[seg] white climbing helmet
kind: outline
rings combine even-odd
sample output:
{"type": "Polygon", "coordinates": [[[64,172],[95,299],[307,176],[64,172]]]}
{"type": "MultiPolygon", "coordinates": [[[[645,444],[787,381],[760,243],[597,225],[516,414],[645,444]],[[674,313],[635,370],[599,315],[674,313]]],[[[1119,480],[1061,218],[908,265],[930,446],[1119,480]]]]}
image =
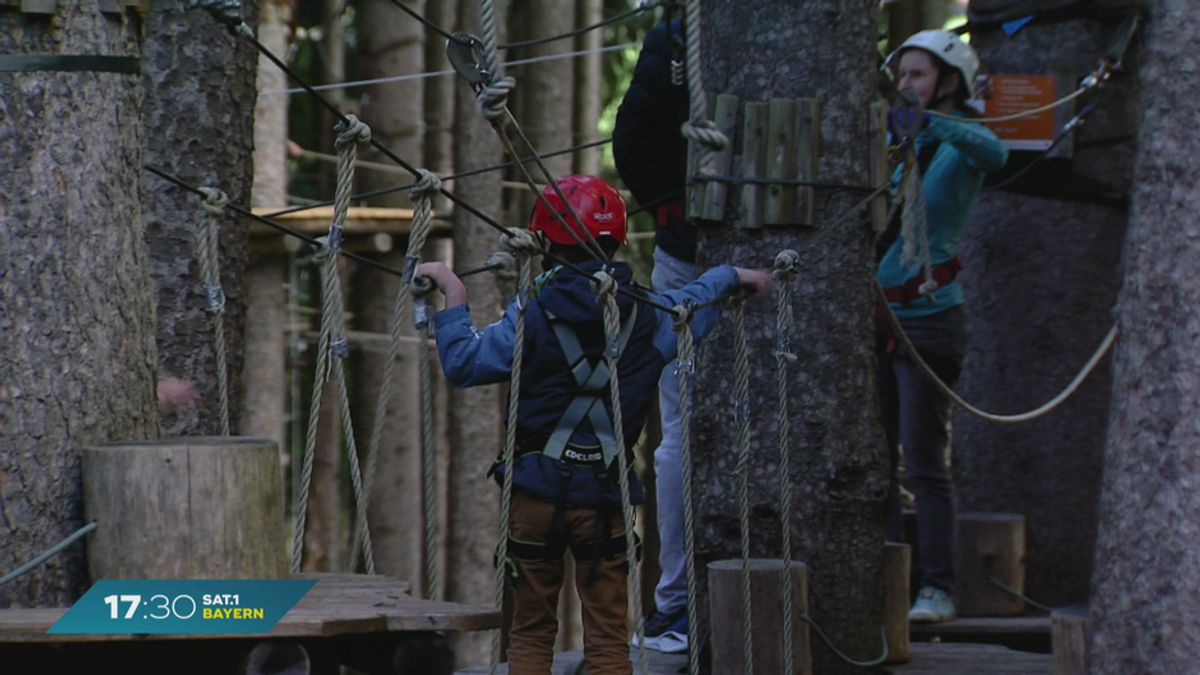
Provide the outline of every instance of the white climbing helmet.
{"type": "Polygon", "coordinates": [[[954,33],[943,30],[925,30],[911,36],[886,59],[885,66],[891,67],[900,54],[911,48],[920,48],[930,53],[952,67],[958,70],[969,97],[973,95],[976,75],[980,66],[979,58],[971,46],[964,42],[954,33]]]}

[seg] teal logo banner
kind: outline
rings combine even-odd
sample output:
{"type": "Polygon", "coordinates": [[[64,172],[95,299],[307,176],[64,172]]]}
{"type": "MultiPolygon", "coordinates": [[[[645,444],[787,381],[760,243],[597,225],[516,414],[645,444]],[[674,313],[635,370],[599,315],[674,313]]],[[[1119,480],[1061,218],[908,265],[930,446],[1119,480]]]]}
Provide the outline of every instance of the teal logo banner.
{"type": "Polygon", "coordinates": [[[53,634],[265,634],[317,584],[316,580],[101,580],[92,586],[47,632],[53,634]]]}

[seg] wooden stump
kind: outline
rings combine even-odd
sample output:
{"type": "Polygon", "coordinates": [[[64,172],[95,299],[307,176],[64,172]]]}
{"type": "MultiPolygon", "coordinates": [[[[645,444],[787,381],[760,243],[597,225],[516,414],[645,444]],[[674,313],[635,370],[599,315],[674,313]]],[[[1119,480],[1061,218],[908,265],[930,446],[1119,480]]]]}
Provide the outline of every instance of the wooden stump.
{"type": "MultiPolygon", "coordinates": [[[[744,675],[744,616],[742,602],[742,560],[720,560],[708,564],[711,640],[713,673],[723,675],[744,675]]],[[[783,564],[781,560],[753,558],[750,562],[751,586],[751,610],[749,614],[753,630],[752,645],[755,673],[784,674],[783,625],[784,608],[782,602],[783,564]]],[[[812,675],[808,625],[800,617],[807,612],[806,566],[802,563],[791,562],[793,605],[792,609],[794,669],[792,675],[812,675]]]]}
{"type": "Polygon", "coordinates": [[[1088,608],[1085,604],[1055,610],[1051,616],[1051,632],[1053,652],[1054,675],[1088,675],[1087,649],[1087,630],[1088,608]]]}
{"type": "Polygon", "coordinates": [[[957,516],[956,531],[956,579],[957,583],[956,606],[958,615],[966,617],[991,616],[999,617],[1019,615],[1025,611],[1025,601],[989,581],[990,576],[1020,593],[1024,593],[1025,564],[1025,519],[1023,515],[1004,513],[962,513],[957,516]]]}
{"type": "Polygon", "coordinates": [[[155,441],[89,446],[83,449],[83,488],[86,519],[98,521],[98,527],[87,539],[90,579],[286,579],[288,568],[280,465],[277,445],[267,439],[182,437],[155,441]]]}
{"type": "Polygon", "coordinates": [[[910,625],[908,617],[910,606],[910,586],[911,548],[908,544],[887,542],[885,546],[883,567],[884,571],[884,628],[888,651],[887,663],[904,663],[910,659],[910,625]]]}

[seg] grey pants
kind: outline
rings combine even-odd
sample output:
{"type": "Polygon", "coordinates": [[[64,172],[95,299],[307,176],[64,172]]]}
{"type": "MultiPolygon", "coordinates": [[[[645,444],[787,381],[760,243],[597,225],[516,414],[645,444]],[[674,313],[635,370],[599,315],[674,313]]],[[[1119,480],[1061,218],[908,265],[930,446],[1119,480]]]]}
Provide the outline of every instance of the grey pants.
{"type": "MultiPolygon", "coordinates": [[[[953,545],[955,519],[952,478],[949,463],[951,401],[924,375],[897,339],[889,350],[887,335],[882,335],[878,370],[883,418],[891,461],[891,480],[888,503],[887,534],[889,540],[900,541],[904,538],[897,469],[901,445],[903,450],[905,472],[916,501],[918,532],[917,561],[921,570],[921,587],[930,586],[954,593],[953,545]]],[[[923,359],[946,384],[953,385],[960,375],[966,342],[966,323],[964,309],[960,306],[934,315],[901,321],[901,325],[923,359]]]]}

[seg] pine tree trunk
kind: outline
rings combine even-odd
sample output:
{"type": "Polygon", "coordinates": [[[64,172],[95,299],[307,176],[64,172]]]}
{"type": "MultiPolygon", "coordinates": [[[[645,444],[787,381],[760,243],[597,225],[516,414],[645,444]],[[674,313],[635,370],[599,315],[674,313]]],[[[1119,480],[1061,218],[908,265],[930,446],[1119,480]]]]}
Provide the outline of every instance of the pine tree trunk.
{"type": "MultiPolygon", "coordinates": [[[[456,88],[461,84],[457,76],[428,77],[424,81],[424,115],[425,125],[423,157],[427,168],[441,175],[450,175],[454,163],[452,131],[454,123],[455,97],[456,88]]],[[[446,53],[446,42],[441,36],[427,35],[424,53],[426,71],[438,72],[452,69],[446,53]]],[[[447,29],[456,25],[459,0],[444,0],[425,4],[425,16],[430,22],[447,29]]],[[[435,214],[448,214],[451,210],[449,201],[443,197],[437,197],[434,203],[435,214]]]]}
{"type": "MultiPolygon", "coordinates": [[[[600,139],[598,124],[603,107],[602,92],[602,55],[598,51],[603,45],[603,30],[594,30],[576,38],[574,47],[578,51],[591,51],[596,52],[578,57],[575,66],[575,118],[572,145],[588,143],[600,139]]],[[[577,174],[599,175],[602,150],[598,148],[579,151],[573,154],[573,172],[577,174]]],[[[604,3],[600,0],[576,0],[576,25],[581,28],[592,25],[602,20],[604,3]]]]}
{"type": "MultiPolygon", "coordinates": [[[[0,152],[6,167],[0,174],[0,375],[0,570],[7,572],[47,550],[83,525],[80,454],[83,445],[156,438],[154,312],[138,190],[143,138],[140,114],[142,88],[139,76],[109,72],[36,72],[0,72],[0,152]]],[[[102,16],[94,3],[61,10],[53,20],[9,10],[0,13],[0,54],[97,54],[141,58],[140,25],[134,15],[102,16]]],[[[82,544],[76,544],[0,590],[0,606],[62,606],[76,600],[88,584],[82,544]]]]}
{"type": "MultiPolygon", "coordinates": [[[[244,39],[238,38],[205,11],[157,2],[145,16],[146,49],[143,64],[146,161],[196,185],[219,187],[236,204],[249,204],[253,177],[252,156],[257,50],[244,39]]],[[[193,382],[200,396],[197,407],[184,407],[161,420],[165,435],[219,435],[221,431],[217,365],[212,321],[195,258],[194,230],[207,218],[199,198],[150,175],[143,181],[146,236],[151,256],[150,269],[156,292],[158,349],[161,372],[193,382]]],[[[227,299],[224,315],[231,420],[238,420],[241,397],[239,393],[245,313],[244,270],[247,252],[247,222],[228,216],[222,220],[220,236],[221,284],[227,299]]],[[[243,21],[257,26],[257,1],[243,7],[243,21]]]]}
{"type": "MultiPolygon", "coordinates": [[[[510,68],[507,73],[517,78],[520,107],[516,110],[518,120],[534,148],[540,155],[573,146],[574,64],[569,60],[550,60],[510,68]]],[[[522,4],[525,19],[522,23],[521,39],[533,39],[561,34],[575,29],[575,3],[558,0],[531,0],[522,4]]],[[[558,40],[547,44],[508,50],[502,54],[506,61],[566,53],[573,50],[574,40],[558,40]]],[[[572,156],[568,154],[544,159],[544,163],[555,178],[569,174],[572,169],[572,156]]],[[[520,216],[527,217],[533,204],[533,193],[520,192],[521,198],[515,201],[519,206],[513,217],[520,216]]],[[[546,182],[535,164],[529,163],[528,169],[539,185],[546,182]]],[[[522,181],[518,174],[512,171],[513,180],[522,181]]],[[[526,154],[525,149],[518,145],[518,152],[526,154]]]]}
{"type": "MultiPolygon", "coordinates": [[[[1117,266],[1127,218],[1125,205],[1074,200],[1070,187],[1086,176],[1122,196],[1128,192],[1133,166],[1133,141],[1088,147],[1091,141],[1131,136],[1138,125],[1136,68],[1132,67],[1098,94],[1098,107],[1073,139],[1079,148],[1074,159],[1045,159],[1009,189],[983,193],[960,243],[970,338],[962,377],[955,389],[968,401],[991,412],[1011,414],[1034,409],[1051,399],[1076,375],[1109,330],[1119,281],[1117,266]],[[1053,183],[1059,191],[1036,192],[1053,183]]],[[[962,511],[1018,512],[1028,521],[1027,593],[1040,602],[1056,606],[1087,601],[1096,527],[1096,504],[1103,461],[1104,427],[1096,422],[1108,414],[1111,385],[1106,360],[1070,401],[1036,421],[998,425],[957,409],[954,417],[955,475],[962,511]]],[[[972,39],[989,73],[1046,74],[1049,64],[1070,65],[1081,77],[1090,72],[1108,47],[1119,24],[1079,21],[1028,26],[1011,38],[999,30],[976,33],[972,39]]],[[[1026,164],[1033,152],[1012,152],[1004,176],[1026,164]]]]}
{"type": "MultiPolygon", "coordinates": [[[[885,490],[884,447],[876,401],[873,311],[873,238],[864,208],[832,229],[828,225],[862,197],[842,192],[819,197],[818,228],[770,227],[759,232],[736,229],[733,223],[700,229],[699,263],[704,268],[723,263],[769,268],[780,249],[796,249],[802,258],[794,288],[795,326],[790,343],[799,360],[790,367],[791,481],[794,497],[791,524],[795,559],[808,565],[810,614],[844,651],[858,659],[873,659],[881,652],[883,524],[885,490]]],[[[701,3],[703,27],[701,50],[707,93],[735,93],[743,102],[779,97],[814,97],[822,102],[820,179],[867,186],[871,103],[876,65],[875,47],[878,4],[869,0],[805,3],[781,12],[779,4],[763,0],[708,0],[701,3]]],[[[697,566],[701,571],[708,561],[740,556],[736,429],[733,380],[733,311],[727,309],[717,330],[701,344],[695,392],[693,427],[697,566]]],[[[778,480],[775,301],[749,300],[746,321],[750,353],[750,442],[751,556],[779,557],[780,528],[778,480]]],[[[857,672],[823,649],[814,650],[813,671],[821,673],[857,672]]],[[[738,191],[733,189],[727,214],[736,212],[738,191]]]]}
{"type": "Polygon", "coordinates": [[[1200,445],[1200,361],[1197,357],[1200,329],[1196,309],[1200,304],[1200,285],[1195,274],[1200,265],[1200,226],[1194,216],[1200,208],[1200,132],[1194,112],[1180,102],[1200,100],[1200,22],[1192,3],[1181,0],[1152,1],[1146,35],[1148,53],[1142,74],[1141,119],[1130,222],[1124,252],[1124,275],[1117,313],[1120,334],[1113,360],[1113,396],[1101,493],[1091,621],[1093,634],[1089,660],[1094,673],[1178,673],[1192,671],[1200,654],[1200,615],[1197,606],[1200,495],[1195,488],[1200,476],[1197,449],[1200,445]]]}

